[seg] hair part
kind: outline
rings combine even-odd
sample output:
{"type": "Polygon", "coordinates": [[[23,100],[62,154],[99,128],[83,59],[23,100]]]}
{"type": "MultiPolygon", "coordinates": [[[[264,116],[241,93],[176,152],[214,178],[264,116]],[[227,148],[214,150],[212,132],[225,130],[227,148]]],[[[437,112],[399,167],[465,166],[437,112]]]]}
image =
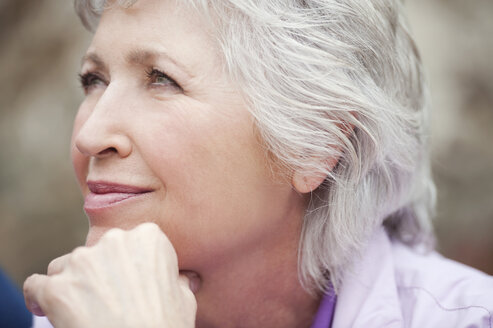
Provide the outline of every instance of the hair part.
{"type": "MultiPolygon", "coordinates": [[[[411,37],[401,1],[387,0],[360,1],[356,0],[227,0],[221,1],[189,0],[184,2],[208,17],[214,28],[226,71],[241,88],[267,150],[285,167],[309,174],[325,174],[327,178],[322,185],[311,193],[311,200],[305,215],[299,251],[299,273],[302,284],[309,291],[319,293],[333,287],[338,290],[349,265],[360,255],[373,232],[384,224],[390,237],[410,245],[424,245],[431,249],[434,240],[431,222],[435,200],[435,188],[431,177],[428,143],[429,99],[419,54],[411,37]],[[340,158],[337,166],[330,171],[325,164],[328,158],[340,158]]],[[[75,0],[75,8],[85,26],[92,31],[107,2],[103,0],[75,0]]],[[[129,6],[137,0],[113,0],[120,5],[129,6]]]]}

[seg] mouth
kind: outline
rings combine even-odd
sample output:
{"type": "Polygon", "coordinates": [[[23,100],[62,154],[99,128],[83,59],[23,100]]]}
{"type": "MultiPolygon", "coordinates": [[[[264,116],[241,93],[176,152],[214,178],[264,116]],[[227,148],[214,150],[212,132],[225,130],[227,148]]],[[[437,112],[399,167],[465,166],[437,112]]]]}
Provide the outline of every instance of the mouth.
{"type": "Polygon", "coordinates": [[[135,186],[119,184],[117,183],[101,181],[88,181],[87,184],[90,192],[85,196],[84,209],[86,212],[90,212],[117,205],[117,204],[133,198],[140,197],[152,191],[152,189],[135,186]]]}

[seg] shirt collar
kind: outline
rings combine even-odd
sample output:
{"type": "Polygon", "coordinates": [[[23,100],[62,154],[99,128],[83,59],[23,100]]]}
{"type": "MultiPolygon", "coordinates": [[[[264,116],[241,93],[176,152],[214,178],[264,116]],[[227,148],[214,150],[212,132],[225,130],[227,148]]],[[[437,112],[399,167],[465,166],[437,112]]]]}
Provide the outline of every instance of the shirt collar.
{"type": "Polygon", "coordinates": [[[314,318],[311,328],[330,328],[334,312],[336,301],[336,296],[332,289],[329,289],[324,295],[322,299],[317,312],[314,318]]]}

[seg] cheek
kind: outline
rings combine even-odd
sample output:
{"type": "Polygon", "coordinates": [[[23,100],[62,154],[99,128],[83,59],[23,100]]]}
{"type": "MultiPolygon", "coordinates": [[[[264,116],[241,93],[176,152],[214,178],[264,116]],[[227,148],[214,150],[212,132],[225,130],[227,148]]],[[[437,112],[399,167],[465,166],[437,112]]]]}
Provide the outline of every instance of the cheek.
{"type": "Polygon", "coordinates": [[[73,129],[72,131],[70,151],[71,159],[75,174],[79,184],[82,190],[84,190],[86,179],[88,173],[89,159],[88,157],[83,155],[78,149],[76,145],[76,139],[79,132],[87,117],[84,113],[83,107],[81,106],[74,120],[73,129]]]}
{"type": "Polygon", "coordinates": [[[290,189],[273,182],[263,150],[247,117],[237,124],[233,120],[219,124],[195,118],[187,119],[187,124],[168,124],[164,123],[146,131],[150,134],[145,139],[153,138],[154,142],[145,144],[161,145],[159,149],[147,148],[143,156],[152,160],[148,163],[165,186],[165,202],[161,203],[160,224],[176,248],[182,265],[203,266],[211,265],[211,259],[218,261],[229,259],[231,254],[240,252],[276,230],[283,213],[286,203],[285,198],[290,189]]]}
{"type": "Polygon", "coordinates": [[[170,192],[177,193],[192,207],[199,207],[212,202],[221,202],[221,198],[231,197],[239,186],[246,187],[257,179],[264,178],[265,170],[262,155],[262,151],[253,134],[253,129],[246,118],[241,125],[231,121],[223,122],[210,114],[207,118],[196,116],[174,118],[157,124],[152,128],[146,128],[144,158],[149,159],[148,164],[170,192]]]}
{"type": "Polygon", "coordinates": [[[76,177],[83,194],[86,188],[86,180],[88,172],[89,160],[88,158],[84,156],[79,152],[72,146],[71,156],[72,160],[72,163],[76,177]]]}
{"type": "Polygon", "coordinates": [[[174,191],[193,192],[199,186],[200,181],[207,180],[211,183],[216,173],[235,165],[228,160],[231,153],[236,151],[230,146],[239,139],[224,127],[230,126],[232,122],[223,122],[215,109],[196,102],[189,101],[183,103],[177,102],[167,107],[165,112],[154,111],[152,115],[142,115],[139,119],[139,127],[134,134],[138,134],[138,147],[142,157],[152,170],[167,187],[176,189],[174,191]]]}

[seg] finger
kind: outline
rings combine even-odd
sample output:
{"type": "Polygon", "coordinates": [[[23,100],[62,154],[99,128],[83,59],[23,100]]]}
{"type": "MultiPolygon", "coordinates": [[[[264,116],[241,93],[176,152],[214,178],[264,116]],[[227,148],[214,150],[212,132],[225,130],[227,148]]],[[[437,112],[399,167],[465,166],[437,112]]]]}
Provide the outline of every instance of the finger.
{"type": "Polygon", "coordinates": [[[137,238],[146,239],[150,239],[154,241],[157,239],[164,237],[165,237],[166,240],[167,238],[164,234],[164,232],[160,229],[158,225],[152,222],[146,222],[136,226],[136,227],[129,231],[129,234],[137,238]]]}
{"type": "Polygon", "coordinates": [[[188,288],[195,294],[197,293],[200,288],[201,284],[201,279],[200,277],[196,272],[192,271],[180,271],[179,279],[179,283],[188,288]]]}
{"type": "Polygon", "coordinates": [[[26,306],[32,313],[38,316],[43,316],[45,315],[41,307],[41,301],[44,289],[49,278],[45,275],[35,274],[27,278],[23,285],[23,289],[26,306]]]}
{"type": "Polygon", "coordinates": [[[186,275],[180,275],[178,279],[178,284],[181,289],[182,299],[186,302],[186,306],[189,310],[193,311],[195,317],[197,309],[197,301],[194,293],[198,290],[198,285],[193,282],[196,278],[189,279],[186,275]]]}
{"type": "Polygon", "coordinates": [[[100,244],[105,243],[112,240],[117,239],[121,239],[125,235],[125,231],[123,229],[117,228],[112,228],[103,233],[99,241],[96,245],[97,246],[100,244]]]}
{"type": "Polygon", "coordinates": [[[171,269],[173,279],[176,279],[178,272],[178,260],[176,252],[170,240],[157,224],[151,222],[147,222],[139,225],[132,230],[128,232],[129,236],[139,245],[141,250],[143,250],[147,247],[150,247],[147,249],[156,249],[156,245],[166,259],[168,267],[171,269]]]}
{"type": "Polygon", "coordinates": [[[68,263],[71,254],[66,254],[51,261],[48,266],[47,271],[47,275],[50,276],[60,273],[64,270],[68,263]]]}

